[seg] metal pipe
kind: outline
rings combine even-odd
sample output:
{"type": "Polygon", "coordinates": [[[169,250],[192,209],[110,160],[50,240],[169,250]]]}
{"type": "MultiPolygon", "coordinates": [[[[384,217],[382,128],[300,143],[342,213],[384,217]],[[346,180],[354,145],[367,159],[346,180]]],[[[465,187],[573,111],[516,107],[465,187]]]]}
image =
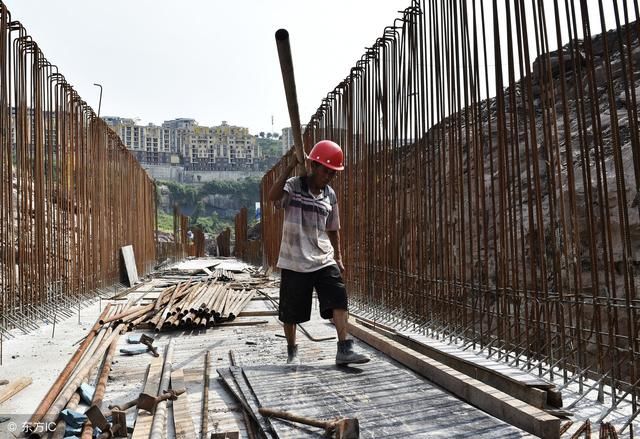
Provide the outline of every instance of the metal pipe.
{"type": "MultiPolygon", "coordinates": [[[[116,337],[112,342],[104,358],[101,370],[95,390],[91,406],[92,405],[101,408],[106,389],[107,383],[111,369],[112,362],[115,355],[118,344],[118,340],[116,337]]],[[[83,427],[81,435],[81,439],[92,439],[94,430],[91,421],[87,421],[83,427]]]]}
{"type": "MultiPolygon", "coordinates": [[[[162,439],[166,434],[167,401],[163,400],[157,404],[153,419],[152,426],[149,438],[152,439],[162,439]]],[[[166,347],[163,368],[159,390],[159,395],[163,394],[164,391],[169,389],[169,384],[173,360],[174,346],[175,340],[171,339],[166,347]]]]}
{"type": "Polygon", "coordinates": [[[288,31],[284,29],[279,29],[275,34],[276,42],[285,91],[294,142],[295,152],[298,162],[298,172],[302,175],[306,175],[306,169],[304,165],[304,149],[297,96],[295,78],[288,31]]]}
{"type": "Polygon", "coordinates": [[[91,344],[101,326],[99,320],[105,317],[110,313],[111,307],[109,303],[103,311],[96,322],[91,329],[84,340],[70,359],[65,367],[56,379],[49,390],[44,397],[35,410],[28,423],[33,425],[39,422],[46,413],[50,411],[50,407],[54,402],[65,385],[87,349],[91,344]]]}
{"type": "Polygon", "coordinates": [[[108,328],[108,334],[97,349],[93,355],[74,376],[72,380],[68,383],[62,392],[53,403],[46,414],[42,418],[42,422],[46,424],[55,421],[59,415],[60,411],[64,408],[84,378],[95,368],[97,364],[103,357],[105,353],[114,341],[118,339],[124,329],[124,325],[120,324],[114,329],[108,328]]]}

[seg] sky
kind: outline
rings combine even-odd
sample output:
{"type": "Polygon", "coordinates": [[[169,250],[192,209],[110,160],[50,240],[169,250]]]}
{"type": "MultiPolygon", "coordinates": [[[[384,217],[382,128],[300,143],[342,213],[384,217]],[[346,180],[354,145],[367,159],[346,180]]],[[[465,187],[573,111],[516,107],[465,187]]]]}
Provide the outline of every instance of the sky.
{"type": "Polygon", "coordinates": [[[37,43],[48,60],[55,65],[88,104],[98,111],[99,88],[92,84],[99,83],[104,87],[100,115],[138,118],[141,124],[161,122],[179,117],[194,118],[200,125],[215,126],[226,120],[229,124],[248,127],[251,133],[279,131],[290,125],[274,36],[276,29],[285,28],[289,31],[297,86],[301,123],[306,123],[321,103],[322,98],[347,76],[351,68],[364,52],[412,1],[408,0],[241,0],[237,1],[201,0],[168,1],[164,0],[4,0],[14,20],[19,20],[37,43]]]}

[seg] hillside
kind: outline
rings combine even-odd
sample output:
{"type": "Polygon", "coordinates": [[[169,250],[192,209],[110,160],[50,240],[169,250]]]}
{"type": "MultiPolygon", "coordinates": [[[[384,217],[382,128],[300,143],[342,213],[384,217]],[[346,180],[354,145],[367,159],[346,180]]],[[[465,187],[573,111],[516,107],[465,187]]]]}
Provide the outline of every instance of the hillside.
{"type": "Polygon", "coordinates": [[[184,184],[168,181],[159,181],[157,185],[159,204],[159,219],[160,229],[166,231],[172,231],[172,222],[173,206],[177,205],[181,213],[190,217],[192,225],[198,225],[207,233],[216,234],[228,227],[233,228],[234,217],[242,207],[247,207],[250,225],[255,222],[255,203],[260,201],[260,182],[258,178],[249,177],[236,181],[214,181],[201,184],[184,184]]]}

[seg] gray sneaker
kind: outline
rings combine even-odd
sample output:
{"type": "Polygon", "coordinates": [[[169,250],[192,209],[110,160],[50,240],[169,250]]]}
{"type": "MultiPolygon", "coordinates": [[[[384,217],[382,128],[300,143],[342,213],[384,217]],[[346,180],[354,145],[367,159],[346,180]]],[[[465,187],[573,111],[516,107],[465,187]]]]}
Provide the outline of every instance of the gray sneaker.
{"type": "Polygon", "coordinates": [[[288,354],[287,364],[298,365],[300,364],[300,361],[298,357],[298,346],[297,344],[292,346],[287,346],[287,350],[288,354]]]}
{"type": "Polygon", "coordinates": [[[370,358],[367,356],[362,354],[356,353],[353,349],[354,342],[353,339],[349,339],[342,341],[337,341],[338,348],[336,358],[336,365],[355,364],[360,364],[369,362],[370,358]]]}

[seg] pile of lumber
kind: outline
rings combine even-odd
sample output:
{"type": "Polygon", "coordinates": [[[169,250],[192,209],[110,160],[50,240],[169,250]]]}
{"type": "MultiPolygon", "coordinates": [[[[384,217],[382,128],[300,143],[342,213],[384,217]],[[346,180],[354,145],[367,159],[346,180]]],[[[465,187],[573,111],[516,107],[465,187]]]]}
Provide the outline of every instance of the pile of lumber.
{"type": "Polygon", "coordinates": [[[234,289],[224,283],[218,282],[216,277],[200,281],[187,280],[165,288],[154,301],[145,305],[130,307],[106,320],[101,320],[102,324],[113,322],[126,324],[128,330],[139,329],[153,329],[157,332],[165,330],[195,328],[207,328],[217,324],[234,320],[254,296],[256,290],[234,289]]]}

